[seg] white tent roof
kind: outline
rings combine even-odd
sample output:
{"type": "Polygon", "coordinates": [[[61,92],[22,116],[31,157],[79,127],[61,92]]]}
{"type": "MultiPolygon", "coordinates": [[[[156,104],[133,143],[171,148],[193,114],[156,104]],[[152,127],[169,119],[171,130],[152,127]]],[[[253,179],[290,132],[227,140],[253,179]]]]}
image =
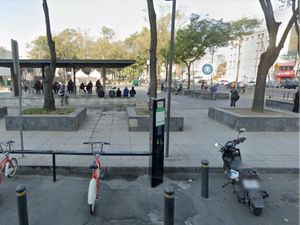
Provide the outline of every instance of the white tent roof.
{"type": "Polygon", "coordinates": [[[101,78],[101,74],[102,73],[98,72],[96,69],[92,71],[89,75],[89,77],[92,77],[101,78]]]}
{"type": "Polygon", "coordinates": [[[77,78],[86,77],[87,77],[87,73],[86,75],[81,69],[75,73],[75,75],[77,78]]]}

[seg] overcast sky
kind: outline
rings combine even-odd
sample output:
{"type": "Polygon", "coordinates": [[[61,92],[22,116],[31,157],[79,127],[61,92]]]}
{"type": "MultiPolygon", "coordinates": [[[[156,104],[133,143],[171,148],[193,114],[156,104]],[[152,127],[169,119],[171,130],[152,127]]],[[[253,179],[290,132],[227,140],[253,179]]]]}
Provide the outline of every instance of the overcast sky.
{"type": "MultiPolygon", "coordinates": [[[[50,15],[52,33],[57,33],[67,28],[79,28],[94,36],[99,36],[100,27],[105,26],[114,30],[116,34],[116,38],[121,40],[133,33],[140,30],[144,26],[149,26],[145,18],[148,18],[146,0],[48,0],[48,4],[50,15]]],[[[44,15],[42,7],[42,0],[0,0],[0,45],[10,50],[10,39],[14,39],[19,42],[20,54],[22,58],[26,57],[26,43],[29,43],[40,35],[46,35],[44,15]]],[[[207,14],[212,18],[219,19],[223,17],[225,21],[238,19],[244,16],[259,18],[263,18],[263,14],[258,0],[177,0],[177,7],[187,15],[192,13],[207,14]]],[[[159,6],[168,7],[171,13],[172,1],[154,0],[155,8],[158,14],[159,6]]],[[[278,6],[274,7],[279,13],[279,19],[287,19],[289,14],[290,10],[279,10],[278,6]]],[[[280,1],[274,0],[275,3],[280,1]]]]}

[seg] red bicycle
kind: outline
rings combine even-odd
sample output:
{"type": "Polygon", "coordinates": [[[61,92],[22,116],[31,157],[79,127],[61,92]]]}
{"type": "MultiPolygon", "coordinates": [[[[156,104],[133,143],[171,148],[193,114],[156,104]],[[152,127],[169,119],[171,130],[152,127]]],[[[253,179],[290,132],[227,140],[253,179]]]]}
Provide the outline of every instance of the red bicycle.
{"type": "Polygon", "coordinates": [[[82,143],[85,144],[90,144],[92,153],[95,157],[95,161],[93,163],[89,168],[92,169],[92,176],[89,184],[88,195],[88,203],[90,211],[90,215],[91,213],[93,215],[95,212],[95,202],[96,200],[99,196],[98,192],[99,188],[99,184],[101,168],[100,159],[100,155],[102,154],[104,145],[109,145],[109,143],[105,142],[95,142],[90,141],[82,143]],[[98,147],[99,151],[95,151],[94,149],[98,147]]]}
{"type": "Polygon", "coordinates": [[[14,141],[10,140],[11,141],[4,142],[0,142],[0,152],[4,153],[5,157],[0,161],[0,183],[2,182],[3,178],[3,173],[5,177],[12,178],[16,173],[18,169],[18,162],[16,158],[10,158],[9,154],[12,152],[13,148],[13,143],[15,143],[14,141]],[[3,145],[5,146],[3,149],[3,145]]]}

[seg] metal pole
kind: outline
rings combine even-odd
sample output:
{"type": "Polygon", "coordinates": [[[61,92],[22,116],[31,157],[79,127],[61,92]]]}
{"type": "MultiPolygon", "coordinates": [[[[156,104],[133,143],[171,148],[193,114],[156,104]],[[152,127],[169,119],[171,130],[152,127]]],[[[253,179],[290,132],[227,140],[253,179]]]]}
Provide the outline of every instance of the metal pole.
{"type": "Polygon", "coordinates": [[[16,187],[17,204],[18,212],[19,225],[28,225],[28,218],[27,207],[26,190],[25,185],[21,184],[16,187]]]}
{"type": "MultiPolygon", "coordinates": [[[[19,101],[19,122],[20,132],[21,144],[21,148],[22,152],[24,150],[23,137],[23,126],[22,107],[22,97],[21,78],[19,61],[19,55],[18,46],[18,42],[12,39],[11,38],[12,55],[13,59],[14,71],[18,78],[18,83],[19,101]]],[[[24,157],[23,153],[22,156],[24,157]]]]}
{"type": "Polygon", "coordinates": [[[201,196],[204,198],[208,198],[209,196],[209,192],[208,188],[209,184],[209,166],[208,168],[209,162],[206,160],[202,160],[201,163],[201,196]]]}
{"type": "Polygon", "coordinates": [[[53,182],[56,182],[56,162],[55,153],[52,154],[53,169],[53,182]]]}
{"type": "Polygon", "coordinates": [[[170,51],[169,65],[168,84],[167,103],[167,110],[166,129],[166,157],[169,157],[169,128],[170,120],[171,102],[171,95],[172,77],[172,61],[173,57],[174,39],[175,20],[176,8],[176,0],[173,0],[172,3],[172,11],[171,30],[170,51]]]}
{"type": "Polygon", "coordinates": [[[175,192],[173,187],[169,186],[171,187],[167,187],[165,190],[164,197],[165,195],[164,206],[164,225],[174,225],[174,192],[175,192]]]}

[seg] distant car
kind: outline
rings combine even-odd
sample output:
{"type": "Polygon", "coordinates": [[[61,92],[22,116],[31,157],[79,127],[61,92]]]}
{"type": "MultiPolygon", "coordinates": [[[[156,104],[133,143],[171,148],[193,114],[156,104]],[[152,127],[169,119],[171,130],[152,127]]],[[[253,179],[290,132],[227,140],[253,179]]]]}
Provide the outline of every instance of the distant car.
{"type": "Polygon", "coordinates": [[[249,81],[248,83],[247,81],[247,86],[251,87],[255,87],[256,83],[255,81],[249,81]]]}
{"type": "MultiPolygon", "coordinates": [[[[237,82],[237,88],[246,88],[247,86],[247,84],[243,82],[237,82]]],[[[226,88],[230,88],[234,85],[235,85],[236,82],[234,81],[230,82],[224,86],[228,87],[226,88]]]]}
{"type": "Polygon", "coordinates": [[[291,80],[287,80],[279,86],[282,88],[291,89],[297,89],[295,88],[299,87],[299,83],[300,82],[291,80]]]}
{"type": "Polygon", "coordinates": [[[218,83],[216,84],[221,85],[226,85],[230,82],[227,80],[220,80],[216,82],[218,83]]]}
{"type": "Polygon", "coordinates": [[[280,84],[272,82],[266,82],[266,83],[265,87],[268,88],[279,88],[280,86],[280,84]]]}

